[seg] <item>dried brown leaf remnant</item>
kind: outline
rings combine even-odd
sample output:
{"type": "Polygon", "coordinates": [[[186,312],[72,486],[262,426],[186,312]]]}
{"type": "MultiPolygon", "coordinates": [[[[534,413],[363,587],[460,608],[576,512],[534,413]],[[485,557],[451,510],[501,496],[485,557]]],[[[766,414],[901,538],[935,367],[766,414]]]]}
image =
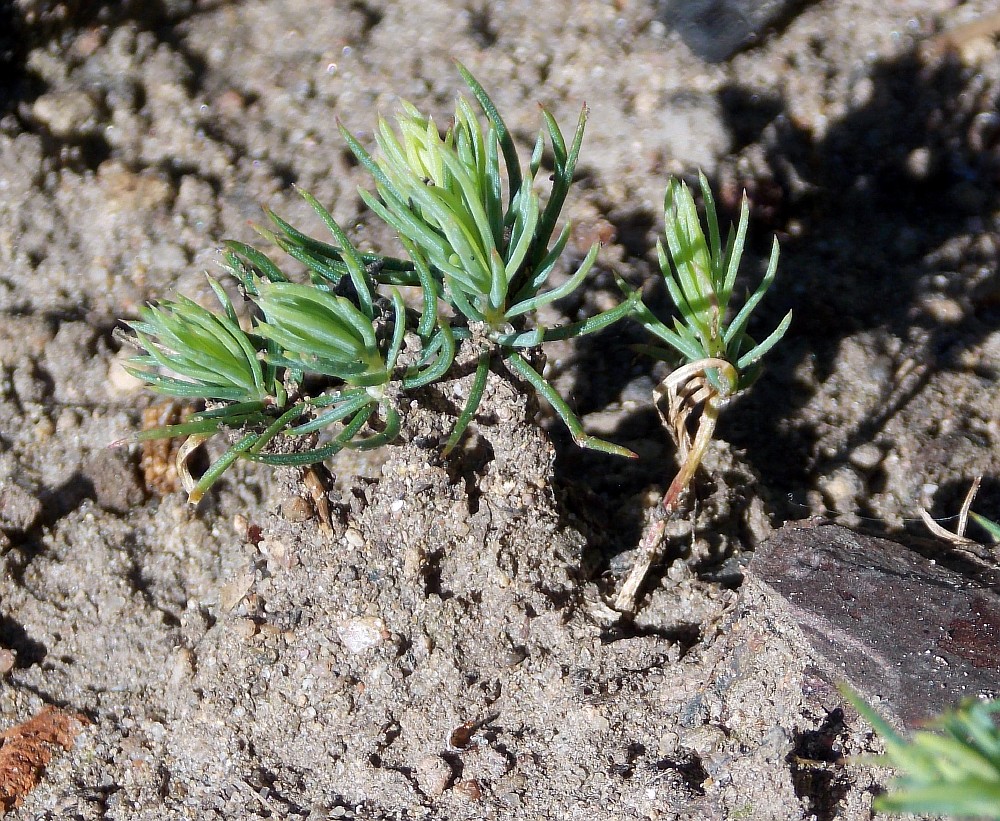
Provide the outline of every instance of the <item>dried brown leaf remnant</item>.
{"type": "Polygon", "coordinates": [[[10,810],[17,807],[25,796],[36,787],[57,746],[69,751],[83,726],[89,722],[83,715],[47,705],[39,714],[23,723],[4,731],[0,736],[0,814],[5,814],[10,810]]]}
{"type": "MultiPolygon", "coordinates": [[[[180,487],[176,463],[177,454],[184,439],[148,439],[141,443],[141,459],[140,464],[146,488],[149,492],[161,497],[177,491],[180,487]]],[[[156,404],[144,410],[142,416],[142,430],[147,430],[185,422],[190,415],[191,408],[176,401],[171,400],[156,404]]]]}

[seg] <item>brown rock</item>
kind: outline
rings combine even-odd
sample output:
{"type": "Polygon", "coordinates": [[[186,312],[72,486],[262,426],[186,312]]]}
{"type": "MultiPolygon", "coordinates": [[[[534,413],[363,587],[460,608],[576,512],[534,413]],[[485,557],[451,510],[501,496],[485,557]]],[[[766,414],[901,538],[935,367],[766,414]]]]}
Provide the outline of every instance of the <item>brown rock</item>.
{"type": "Polygon", "coordinates": [[[757,549],[748,569],[748,579],[764,590],[764,598],[778,619],[791,621],[804,638],[803,652],[813,656],[820,670],[833,682],[844,681],[903,725],[912,726],[970,696],[995,697],[1000,689],[1000,597],[995,591],[996,583],[941,566],[902,544],[859,534],[838,526],[788,524],[757,549]]]}

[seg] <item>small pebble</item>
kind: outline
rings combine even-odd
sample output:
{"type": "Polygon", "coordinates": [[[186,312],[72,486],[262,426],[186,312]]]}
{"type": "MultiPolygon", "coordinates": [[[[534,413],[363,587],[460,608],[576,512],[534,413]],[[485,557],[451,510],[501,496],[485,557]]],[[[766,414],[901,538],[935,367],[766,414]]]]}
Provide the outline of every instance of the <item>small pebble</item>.
{"type": "Polygon", "coordinates": [[[842,514],[852,513],[856,510],[858,497],[864,494],[864,486],[859,476],[855,471],[845,467],[841,467],[834,470],[832,474],[820,478],[817,483],[819,489],[823,495],[827,504],[835,511],[842,514]]]}
{"type": "Polygon", "coordinates": [[[171,669],[168,681],[171,688],[176,689],[180,687],[185,681],[193,676],[196,662],[194,653],[190,648],[182,647],[176,652],[171,669]]]}
{"type": "Polygon", "coordinates": [[[875,469],[882,462],[883,454],[880,448],[873,443],[866,443],[857,447],[850,453],[849,460],[851,464],[858,468],[866,471],[875,469]]]}
{"type": "Polygon", "coordinates": [[[34,494],[27,491],[12,482],[1,482],[0,487],[0,525],[13,530],[27,530],[35,524],[42,512],[42,503],[34,494]]]}
{"type": "Polygon", "coordinates": [[[947,325],[956,325],[965,319],[966,313],[961,304],[956,300],[941,296],[933,296],[921,300],[921,307],[928,316],[938,324],[947,325]]]}
{"type": "Polygon", "coordinates": [[[930,150],[926,147],[918,147],[911,151],[906,160],[906,166],[907,170],[912,177],[918,180],[923,180],[927,178],[931,172],[932,158],[930,150]]]}
{"type": "Polygon", "coordinates": [[[508,667],[515,667],[519,665],[527,658],[528,654],[527,650],[523,647],[514,647],[506,655],[504,661],[508,667]]]}
{"type": "Polygon", "coordinates": [[[453,777],[452,769],[444,759],[437,755],[425,755],[416,762],[415,773],[417,782],[422,792],[429,797],[435,798],[442,795],[453,777]]]}
{"type": "Polygon", "coordinates": [[[255,575],[253,572],[244,574],[225,584],[220,588],[219,595],[219,606],[221,611],[225,613],[232,611],[247,594],[253,586],[255,579],[255,575]]]}
{"type": "Polygon", "coordinates": [[[724,731],[713,725],[703,724],[694,727],[684,732],[680,740],[680,746],[689,750],[702,758],[710,757],[724,746],[726,738],[724,731]]]}
{"type": "Polygon", "coordinates": [[[299,496],[295,496],[285,500],[281,504],[281,514],[288,522],[299,523],[309,520],[314,514],[313,505],[306,499],[299,496]]]}
{"type": "Polygon", "coordinates": [[[468,779],[456,783],[452,790],[459,796],[471,801],[479,801],[482,797],[482,791],[478,782],[474,779],[468,779]]]}
{"type": "Polygon", "coordinates": [[[58,139],[66,139],[76,137],[87,133],[95,128],[99,115],[95,101],[83,90],[71,90],[62,92],[52,92],[39,96],[35,101],[31,110],[34,119],[43,125],[58,139]]]}
{"type": "Polygon", "coordinates": [[[249,526],[249,522],[246,516],[240,513],[236,513],[233,518],[232,523],[233,530],[240,539],[245,541],[247,536],[249,526]]]}
{"type": "Polygon", "coordinates": [[[123,363],[128,357],[113,359],[108,370],[106,381],[106,392],[113,398],[118,398],[136,393],[142,388],[144,383],[138,378],[127,372],[124,368],[123,363]]]}
{"type": "Polygon", "coordinates": [[[378,617],[357,617],[347,620],[337,628],[338,635],[348,651],[352,654],[356,654],[380,645],[389,635],[384,622],[378,617]]]}
{"type": "Polygon", "coordinates": [[[510,807],[518,807],[521,802],[521,798],[518,793],[511,791],[500,796],[500,801],[504,804],[510,807]]]}
{"type": "Polygon", "coordinates": [[[264,539],[259,543],[258,547],[262,554],[267,558],[269,567],[272,569],[277,568],[285,570],[289,570],[298,564],[298,557],[296,553],[288,547],[286,543],[277,539],[264,539]]]}
{"type": "Polygon", "coordinates": [[[237,635],[241,638],[248,641],[254,637],[258,631],[258,626],[252,619],[244,618],[234,620],[233,628],[237,635]]]}

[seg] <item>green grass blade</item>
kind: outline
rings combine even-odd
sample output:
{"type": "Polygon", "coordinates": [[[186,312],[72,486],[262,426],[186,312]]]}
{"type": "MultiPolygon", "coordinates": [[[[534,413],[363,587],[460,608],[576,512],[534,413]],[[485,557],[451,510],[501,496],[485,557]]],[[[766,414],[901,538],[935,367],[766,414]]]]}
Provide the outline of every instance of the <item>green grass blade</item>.
{"type": "Polygon", "coordinates": [[[397,200],[401,202],[405,201],[404,195],[400,192],[378,164],[351,133],[343,125],[338,123],[340,133],[357,160],[372,176],[378,187],[383,188],[397,200]]]}
{"type": "Polygon", "coordinates": [[[460,74],[475,97],[496,133],[496,138],[504,159],[510,191],[511,199],[522,186],[522,174],[519,163],[516,148],[509,130],[488,94],[463,64],[456,61],[456,65],[460,74]]]}
{"type": "Polygon", "coordinates": [[[779,248],[776,238],[772,246],[772,250],[767,270],[760,284],[728,326],[723,335],[724,342],[729,346],[742,335],[752,313],[766,294],[774,280],[777,269],[779,253],[779,248]]]}
{"type": "Polygon", "coordinates": [[[229,252],[226,257],[230,270],[241,282],[248,291],[253,292],[246,279],[237,272],[244,269],[248,266],[251,273],[273,282],[286,282],[287,278],[278,266],[266,255],[253,247],[244,243],[230,240],[224,242],[224,246],[229,252]]]}
{"type": "Polygon", "coordinates": [[[309,193],[302,189],[298,189],[300,194],[319,216],[334,236],[340,246],[344,261],[347,265],[358,299],[360,309],[370,321],[374,316],[372,294],[372,286],[366,269],[358,253],[344,231],[328,211],[309,193]]]}
{"type": "Polygon", "coordinates": [[[597,257],[600,247],[600,243],[595,243],[575,273],[561,285],[545,293],[524,301],[516,305],[507,312],[507,317],[511,318],[540,308],[573,293],[582,283],[588,274],[597,257]]]}
{"type": "Polygon", "coordinates": [[[783,337],[790,325],[792,318],[792,311],[789,311],[784,317],[777,327],[764,341],[757,345],[748,352],[739,358],[736,364],[738,369],[742,370],[750,367],[756,363],[774,347],[783,337]]]}
{"type": "Polygon", "coordinates": [[[285,454],[259,454],[249,458],[275,466],[303,466],[323,461],[344,449],[353,438],[363,427],[374,410],[373,402],[359,412],[328,445],[318,448],[297,453],[285,454]]]}
{"type": "MultiPolygon", "coordinates": [[[[450,367],[454,359],[456,351],[455,337],[447,322],[441,322],[439,333],[429,345],[428,350],[432,355],[439,350],[438,356],[426,367],[415,374],[404,378],[402,382],[404,389],[412,390],[434,382],[443,377],[450,367]]],[[[419,367],[424,367],[425,362],[419,367]]]]}
{"type": "Polygon", "coordinates": [[[485,176],[485,206],[493,234],[493,245],[504,252],[504,221],[502,197],[502,180],[500,171],[496,128],[491,125],[486,139],[485,176]]]}
{"type": "Polygon", "coordinates": [[[968,779],[961,782],[926,786],[903,787],[887,796],[879,796],[874,803],[877,810],[885,812],[943,815],[954,818],[1000,819],[1000,783],[978,779],[968,779]]]}
{"type": "Polygon", "coordinates": [[[556,122],[550,113],[543,108],[543,114],[553,147],[553,152],[556,160],[555,179],[536,231],[536,241],[527,265],[532,268],[546,253],[548,245],[564,205],[566,197],[571,186],[582,143],[589,110],[585,104],[581,109],[572,145],[567,152],[561,133],[556,122]]]}
{"type": "Polygon", "coordinates": [[[516,238],[516,244],[508,250],[506,262],[506,278],[511,281],[519,279],[518,275],[522,267],[527,264],[528,253],[536,239],[536,233],[539,222],[539,201],[537,195],[527,187],[520,198],[512,236],[516,238]]]}
{"type": "Polygon", "coordinates": [[[716,207],[711,188],[705,175],[699,170],[699,182],[703,197],[706,219],[709,230],[709,250],[712,260],[722,260],[722,252],[721,238],[716,207]]]}
{"type": "Polygon", "coordinates": [[[399,413],[390,407],[386,407],[386,426],[383,431],[361,440],[354,440],[347,444],[350,449],[362,451],[376,449],[395,440],[399,434],[401,423],[399,413]]]}
{"type": "Polygon", "coordinates": [[[550,251],[535,267],[511,301],[515,306],[533,298],[545,283],[561,257],[571,234],[571,224],[566,224],[550,251]]]}
{"type": "Polygon", "coordinates": [[[385,369],[390,372],[395,368],[396,362],[403,345],[405,329],[405,305],[398,289],[394,288],[390,291],[394,315],[393,334],[385,359],[385,369]]]}
{"type": "Polygon", "coordinates": [[[256,432],[245,436],[235,444],[230,447],[217,461],[212,464],[188,494],[188,503],[195,504],[200,502],[204,495],[221,477],[224,472],[253,445],[259,436],[256,432]]]}
{"type": "Polygon", "coordinates": [[[490,257],[491,269],[490,286],[488,295],[491,312],[500,314],[504,313],[504,308],[507,296],[509,283],[505,266],[498,250],[493,247],[490,257]]]}
{"type": "Polygon", "coordinates": [[[423,302],[421,314],[417,328],[417,333],[421,339],[426,341],[433,331],[437,318],[437,299],[439,295],[438,285],[431,272],[423,255],[414,243],[405,237],[400,236],[400,241],[411,258],[421,286],[421,293],[423,302]]]}
{"type": "Polygon", "coordinates": [[[439,147],[438,152],[443,162],[459,185],[466,213],[470,215],[475,226],[479,247],[486,248],[492,246],[494,238],[493,227],[484,205],[484,192],[478,183],[469,172],[468,168],[455,155],[439,147]]]}
{"type": "MultiPolygon", "coordinates": [[[[739,220],[735,234],[731,234],[727,246],[725,260],[728,265],[720,291],[721,309],[725,311],[734,288],[739,267],[742,257],[749,220],[749,205],[745,192],[741,201],[741,208],[739,220]]],[[[776,270],[777,256],[777,251],[772,251],[773,262],[776,270]]],[[[775,238],[773,247],[777,249],[777,242],[775,238]]]]}
{"type": "Polygon", "coordinates": [[[474,416],[484,394],[489,371],[490,359],[489,353],[483,353],[478,358],[476,371],[465,406],[464,406],[446,443],[443,453],[447,457],[459,442],[474,416]]]}
{"type": "Polygon", "coordinates": [[[586,434],[579,419],[558,392],[533,368],[517,352],[509,352],[504,359],[510,368],[532,385],[538,394],[545,398],[566,425],[575,443],[580,447],[629,458],[638,458],[635,453],[626,448],[586,434]]]}
{"type": "Polygon", "coordinates": [[[302,435],[323,429],[356,413],[368,404],[376,401],[363,389],[355,389],[342,392],[338,398],[344,400],[337,404],[330,410],[318,415],[315,419],[289,429],[289,435],[302,435]]]}
{"type": "Polygon", "coordinates": [[[552,328],[543,329],[542,338],[543,342],[573,338],[601,331],[620,321],[633,313],[635,309],[634,303],[624,302],[613,308],[583,320],[552,328]]]}

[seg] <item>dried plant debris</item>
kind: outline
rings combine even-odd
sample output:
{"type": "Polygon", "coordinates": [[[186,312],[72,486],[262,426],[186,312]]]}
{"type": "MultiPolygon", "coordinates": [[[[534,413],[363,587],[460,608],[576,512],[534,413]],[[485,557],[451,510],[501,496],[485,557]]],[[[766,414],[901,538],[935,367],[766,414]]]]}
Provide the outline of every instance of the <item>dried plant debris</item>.
{"type": "MultiPolygon", "coordinates": [[[[142,471],[144,484],[148,492],[161,496],[177,491],[180,487],[176,461],[183,439],[153,439],[141,442],[140,467],[142,471]]],[[[142,427],[143,431],[183,423],[190,415],[191,409],[174,400],[168,400],[153,405],[143,411],[142,418],[142,427]]]]}
{"type": "Polygon", "coordinates": [[[911,726],[967,697],[996,697],[1000,673],[997,650],[1000,633],[1000,599],[991,583],[948,569],[893,541],[869,537],[832,525],[807,526],[788,524],[756,550],[748,569],[748,578],[765,589],[777,616],[789,619],[798,627],[821,668],[833,680],[846,681],[899,725],[911,726]]]}
{"type": "Polygon", "coordinates": [[[71,749],[78,733],[89,721],[81,714],[46,705],[35,717],[0,734],[0,811],[4,814],[18,806],[24,797],[37,786],[57,747],[67,750],[71,749]]]}

